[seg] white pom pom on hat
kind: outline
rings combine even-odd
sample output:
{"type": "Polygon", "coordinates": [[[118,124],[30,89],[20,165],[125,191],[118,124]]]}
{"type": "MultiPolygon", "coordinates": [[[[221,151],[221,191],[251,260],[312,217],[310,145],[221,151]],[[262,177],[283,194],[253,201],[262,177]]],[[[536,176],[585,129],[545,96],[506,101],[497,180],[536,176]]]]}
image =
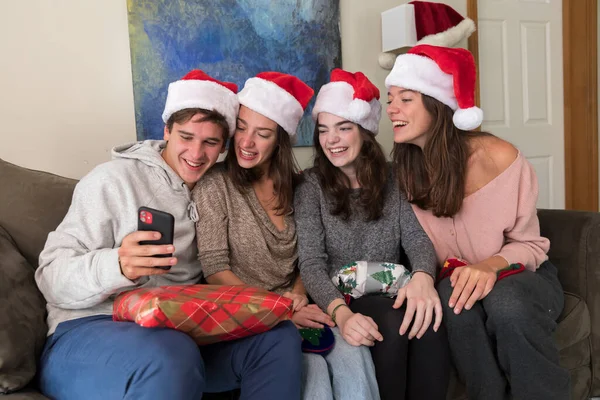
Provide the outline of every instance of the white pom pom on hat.
{"type": "Polygon", "coordinates": [[[480,108],[476,107],[471,107],[464,109],[457,109],[453,116],[453,122],[455,126],[462,130],[467,131],[475,129],[480,126],[483,120],[483,112],[480,108]]]}

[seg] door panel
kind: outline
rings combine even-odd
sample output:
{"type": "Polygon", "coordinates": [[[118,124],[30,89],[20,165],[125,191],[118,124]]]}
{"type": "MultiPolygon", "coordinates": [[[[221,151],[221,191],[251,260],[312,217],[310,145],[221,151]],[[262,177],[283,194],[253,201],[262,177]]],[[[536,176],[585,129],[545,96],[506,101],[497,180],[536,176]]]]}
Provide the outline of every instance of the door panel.
{"type": "Polygon", "coordinates": [[[562,37],[562,2],[557,0],[478,0],[479,54],[481,107],[484,111],[482,130],[490,132],[515,144],[533,165],[537,173],[540,188],[538,207],[563,209],[565,204],[564,165],[563,82],[562,37]]]}

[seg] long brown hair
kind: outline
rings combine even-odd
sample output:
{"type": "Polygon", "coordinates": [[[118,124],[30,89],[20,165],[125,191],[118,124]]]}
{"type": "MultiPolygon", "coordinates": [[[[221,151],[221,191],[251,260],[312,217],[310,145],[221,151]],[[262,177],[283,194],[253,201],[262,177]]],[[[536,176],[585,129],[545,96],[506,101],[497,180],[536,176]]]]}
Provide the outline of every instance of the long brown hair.
{"type": "MultiPolygon", "coordinates": [[[[293,197],[294,189],[300,181],[301,177],[298,166],[293,153],[290,137],[286,131],[278,125],[276,132],[276,141],[275,148],[271,156],[269,171],[269,176],[273,181],[273,186],[277,199],[275,210],[277,215],[287,215],[293,211],[293,197]]],[[[229,150],[226,155],[225,162],[229,175],[237,189],[243,192],[252,189],[251,185],[262,177],[263,173],[259,168],[246,169],[241,167],[237,160],[237,155],[235,149],[235,135],[230,141],[229,150]]]]}
{"type": "MultiPolygon", "coordinates": [[[[357,125],[360,134],[363,140],[362,146],[355,162],[356,166],[357,179],[361,187],[359,196],[358,204],[366,214],[366,221],[378,220],[383,213],[386,182],[389,170],[385,155],[380,144],[376,140],[373,133],[357,125]]],[[[320,144],[319,137],[318,122],[314,129],[313,142],[315,150],[314,166],[311,170],[315,172],[326,196],[332,203],[331,214],[340,216],[343,220],[347,220],[351,215],[351,206],[350,202],[351,190],[351,182],[341,169],[337,168],[330,162],[320,144]]]]}
{"type": "Polygon", "coordinates": [[[464,199],[467,164],[471,153],[469,142],[474,137],[485,136],[490,134],[476,131],[463,131],[455,127],[453,123],[453,112],[450,107],[427,95],[421,94],[424,107],[431,116],[433,121],[429,131],[430,136],[423,149],[416,145],[405,143],[395,143],[392,152],[393,165],[396,173],[400,189],[406,194],[410,202],[425,210],[431,209],[435,217],[450,217],[454,215],[460,210],[464,199]]]}

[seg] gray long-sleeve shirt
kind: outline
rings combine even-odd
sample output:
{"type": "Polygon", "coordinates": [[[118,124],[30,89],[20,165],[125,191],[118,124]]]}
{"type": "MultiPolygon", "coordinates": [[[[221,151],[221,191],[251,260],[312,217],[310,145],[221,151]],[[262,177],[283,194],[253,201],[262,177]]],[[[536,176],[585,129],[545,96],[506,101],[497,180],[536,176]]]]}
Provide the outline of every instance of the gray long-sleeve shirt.
{"type": "Polygon", "coordinates": [[[324,311],[333,300],[343,297],[330,279],[342,265],[356,261],[366,261],[399,263],[403,247],[413,271],[423,271],[435,277],[437,261],[433,245],[419,223],[410,205],[404,196],[400,193],[391,175],[386,184],[384,209],[382,217],[375,221],[365,222],[364,212],[355,206],[360,189],[352,190],[352,214],[346,222],[338,216],[331,215],[331,202],[327,200],[318,180],[310,170],[306,174],[306,179],[295,191],[295,218],[298,237],[299,267],[304,286],[311,297],[324,311]]]}

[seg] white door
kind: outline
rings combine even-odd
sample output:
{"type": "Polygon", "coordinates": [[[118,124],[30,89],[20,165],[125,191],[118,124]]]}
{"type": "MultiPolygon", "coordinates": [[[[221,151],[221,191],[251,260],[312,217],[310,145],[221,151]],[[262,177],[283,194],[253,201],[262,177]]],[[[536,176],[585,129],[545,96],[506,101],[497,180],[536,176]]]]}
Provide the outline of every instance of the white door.
{"type": "Polygon", "coordinates": [[[481,106],[484,111],[483,129],[515,144],[533,165],[537,173],[539,184],[538,207],[563,209],[565,205],[563,95],[562,18],[562,0],[478,0],[479,55],[481,106]]]}

